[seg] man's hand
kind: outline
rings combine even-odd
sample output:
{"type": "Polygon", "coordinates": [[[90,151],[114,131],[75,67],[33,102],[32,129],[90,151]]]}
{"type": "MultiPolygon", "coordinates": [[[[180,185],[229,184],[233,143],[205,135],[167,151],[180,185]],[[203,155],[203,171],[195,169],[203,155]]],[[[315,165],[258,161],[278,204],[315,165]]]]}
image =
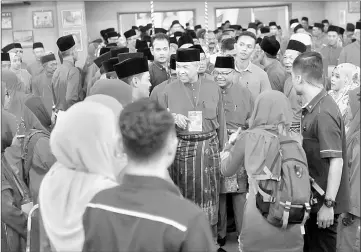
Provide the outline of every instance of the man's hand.
{"type": "Polygon", "coordinates": [[[228,142],[233,145],[234,145],[238,137],[241,133],[242,132],[242,128],[240,127],[239,126],[238,130],[229,137],[229,141],[228,142]]]}
{"type": "Polygon", "coordinates": [[[191,121],[185,116],[180,114],[176,114],[175,117],[175,122],[177,126],[183,129],[186,129],[188,124],[191,121]]]}
{"type": "Polygon", "coordinates": [[[324,205],[320,208],[320,209],[317,215],[317,223],[319,228],[327,228],[333,225],[334,221],[334,211],[333,207],[329,208],[324,205]]]}

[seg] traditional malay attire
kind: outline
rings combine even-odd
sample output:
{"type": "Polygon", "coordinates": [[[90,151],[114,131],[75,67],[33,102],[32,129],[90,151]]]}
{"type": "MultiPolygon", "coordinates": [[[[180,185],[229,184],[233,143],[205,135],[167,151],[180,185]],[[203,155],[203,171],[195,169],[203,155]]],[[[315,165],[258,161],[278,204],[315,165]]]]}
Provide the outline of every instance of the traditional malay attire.
{"type": "MultiPolygon", "coordinates": [[[[28,65],[27,70],[30,74],[34,77],[41,73],[42,72],[44,68],[43,69],[43,64],[40,59],[36,59],[36,61],[28,65]]],[[[44,48],[43,44],[40,42],[36,42],[34,43],[33,44],[33,50],[39,48],[44,48]]]]}
{"type": "Polygon", "coordinates": [[[264,70],[265,70],[268,76],[270,83],[271,86],[273,90],[277,90],[281,92],[283,92],[284,84],[287,78],[287,76],[286,72],[284,68],[278,60],[276,59],[278,51],[280,50],[280,45],[279,43],[274,36],[270,37],[264,37],[260,44],[261,49],[266,53],[266,57],[270,59],[272,59],[272,63],[267,66],[266,65],[264,70]]]}
{"type": "MultiPolygon", "coordinates": [[[[233,79],[233,81],[227,85],[221,87],[223,105],[225,112],[227,130],[228,136],[237,131],[240,126],[243,130],[248,129],[248,121],[252,114],[254,103],[252,95],[248,89],[238,84],[238,79],[233,79]]],[[[247,175],[244,169],[242,169],[233,176],[228,178],[221,176],[220,183],[220,199],[218,227],[218,235],[220,239],[225,239],[227,228],[227,220],[226,197],[228,193],[231,193],[233,209],[237,232],[240,234],[242,227],[244,205],[246,201],[246,194],[248,190],[248,180],[247,175]]],[[[223,57],[219,56],[216,59],[214,72],[224,69],[230,70],[235,68],[234,63],[234,57],[223,57]]],[[[234,69],[231,73],[235,73],[234,69]]]]}
{"type": "Polygon", "coordinates": [[[312,41],[313,46],[313,50],[317,52],[320,52],[322,48],[328,44],[328,40],[327,36],[323,31],[324,25],[321,23],[316,23],[313,25],[322,31],[322,32],[318,37],[314,36],[313,37],[313,43],[312,41]]]}
{"type": "MultiPolygon", "coordinates": [[[[217,84],[214,82],[198,76],[198,80],[194,83],[183,83],[178,79],[166,86],[161,102],[162,106],[169,109],[171,113],[184,115],[188,117],[190,121],[186,129],[177,128],[177,133],[179,140],[177,152],[174,162],[170,170],[170,175],[174,182],[180,189],[182,195],[195,203],[206,213],[216,240],[216,225],[218,221],[218,212],[220,181],[219,173],[220,163],[219,152],[227,141],[226,124],[221,93],[217,84]]],[[[196,62],[200,61],[200,52],[196,49],[178,49],[177,54],[177,62],[196,62]]]]}
{"type": "MultiPolygon", "coordinates": [[[[35,96],[42,97],[45,107],[49,115],[53,114],[52,113],[53,99],[53,95],[51,89],[51,83],[53,75],[53,73],[49,73],[45,69],[38,75],[33,77],[31,87],[32,85],[32,91],[35,96]]],[[[41,61],[42,65],[50,63],[56,61],[55,55],[53,54],[49,54],[42,57],[41,56],[41,61]]]]}
{"type": "MultiPolygon", "coordinates": [[[[75,63],[65,59],[62,64],[58,67],[53,76],[51,85],[53,96],[54,105],[56,111],[60,110],[65,111],[74,104],[80,101],[80,97],[82,89],[81,80],[81,74],[79,70],[75,65],[75,63]]],[[[72,35],[69,35],[61,37],[57,40],[57,46],[61,52],[67,51],[75,46],[75,42],[72,35]]]]}
{"type": "Polygon", "coordinates": [[[136,34],[135,30],[131,29],[129,30],[125,32],[124,31],[124,35],[127,40],[127,45],[129,46],[127,46],[132,53],[136,51],[135,47],[136,41],[136,40],[138,37],[137,32],[136,34]]]}

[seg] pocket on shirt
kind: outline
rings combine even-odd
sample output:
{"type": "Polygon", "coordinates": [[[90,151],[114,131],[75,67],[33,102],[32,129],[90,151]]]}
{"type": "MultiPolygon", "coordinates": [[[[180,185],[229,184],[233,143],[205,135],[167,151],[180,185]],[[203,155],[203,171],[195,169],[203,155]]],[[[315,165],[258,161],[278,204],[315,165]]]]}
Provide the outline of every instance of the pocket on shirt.
{"type": "Polygon", "coordinates": [[[203,108],[204,118],[210,120],[212,120],[216,118],[217,116],[217,109],[216,104],[208,101],[209,102],[203,102],[203,108]]]}

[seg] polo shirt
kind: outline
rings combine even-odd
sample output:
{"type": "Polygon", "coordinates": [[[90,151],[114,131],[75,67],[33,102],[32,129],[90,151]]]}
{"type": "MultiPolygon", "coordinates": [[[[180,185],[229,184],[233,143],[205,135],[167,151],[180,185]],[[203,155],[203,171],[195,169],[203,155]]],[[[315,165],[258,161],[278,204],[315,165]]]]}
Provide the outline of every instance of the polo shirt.
{"type": "Polygon", "coordinates": [[[125,174],[122,185],[99,192],[89,203],[83,216],[84,238],[83,252],[117,251],[148,252],[185,251],[216,251],[215,244],[213,240],[209,222],[204,212],[194,204],[182,197],[178,188],[172,182],[156,177],[148,177],[125,174]]]}
{"type": "Polygon", "coordinates": [[[352,43],[343,48],[340,54],[338,64],[345,63],[350,63],[360,67],[360,41],[356,41],[352,43]]]}
{"type": "MultiPolygon", "coordinates": [[[[318,185],[326,192],[330,165],[330,158],[343,158],[343,170],[339,188],[336,198],[336,205],[334,209],[335,215],[349,211],[349,177],[347,167],[347,157],[344,122],[340,111],[337,105],[324,88],[319,94],[310,101],[307,105],[303,107],[301,121],[302,125],[303,145],[307,158],[310,176],[315,179],[318,185]]],[[[316,193],[314,194],[318,199],[318,203],[312,207],[314,213],[323,205],[323,198],[316,193]]]]}
{"type": "Polygon", "coordinates": [[[156,62],[154,62],[149,65],[150,83],[151,83],[150,92],[151,93],[155,86],[156,86],[165,81],[170,77],[168,69],[156,62]]]}
{"type": "Polygon", "coordinates": [[[285,70],[281,64],[278,60],[274,60],[271,64],[264,69],[266,72],[268,76],[272,89],[275,90],[282,92],[284,91],[284,88],[285,82],[287,78],[287,74],[285,70]]]}
{"type": "Polygon", "coordinates": [[[240,74],[241,76],[239,82],[239,83],[249,89],[252,95],[254,101],[255,101],[258,95],[264,91],[272,89],[267,75],[266,72],[251,62],[249,62],[249,64],[246,69],[242,70],[239,70],[236,65],[235,68],[240,74]]]}

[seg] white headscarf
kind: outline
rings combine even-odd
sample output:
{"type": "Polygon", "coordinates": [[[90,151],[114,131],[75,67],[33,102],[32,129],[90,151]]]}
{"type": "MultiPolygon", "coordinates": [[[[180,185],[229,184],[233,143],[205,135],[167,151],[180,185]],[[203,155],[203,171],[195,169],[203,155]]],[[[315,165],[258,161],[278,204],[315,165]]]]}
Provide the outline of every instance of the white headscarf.
{"type": "Polygon", "coordinates": [[[90,101],[84,101],[74,105],[62,114],[61,120],[57,121],[50,138],[50,147],[57,161],[43,179],[40,189],[39,196],[40,208],[45,230],[53,247],[57,251],[81,251],[83,246],[84,234],[82,219],[86,206],[97,193],[105,189],[117,186],[116,178],[117,168],[114,164],[116,159],[116,145],[118,140],[115,114],[111,109],[99,103],[90,101]]]}

